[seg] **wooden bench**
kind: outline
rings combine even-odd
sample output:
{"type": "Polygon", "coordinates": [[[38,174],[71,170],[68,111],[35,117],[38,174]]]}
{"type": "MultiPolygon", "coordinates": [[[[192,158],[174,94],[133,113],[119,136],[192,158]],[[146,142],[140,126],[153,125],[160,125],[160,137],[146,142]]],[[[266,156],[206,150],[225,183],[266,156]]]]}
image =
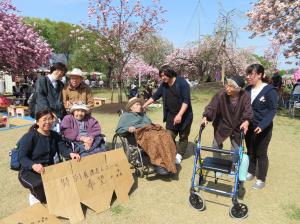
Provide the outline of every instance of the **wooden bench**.
{"type": "Polygon", "coordinates": [[[96,106],[100,106],[104,104],[108,104],[111,103],[111,100],[107,98],[105,98],[95,97],[94,100],[94,105],[96,106]]]}
{"type": "Polygon", "coordinates": [[[16,106],[12,105],[8,107],[7,110],[8,116],[15,116],[19,117],[17,116],[23,117],[29,114],[29,112],[28,107],[24,106],[16,106]]]}
{"type": "Polygon", "coordinates": [[[16,112],[17,118],[19,116],[23,117],[27,115],[29,115],[29,111],[27,106],[17,106],[16,108],[16,112]]]}

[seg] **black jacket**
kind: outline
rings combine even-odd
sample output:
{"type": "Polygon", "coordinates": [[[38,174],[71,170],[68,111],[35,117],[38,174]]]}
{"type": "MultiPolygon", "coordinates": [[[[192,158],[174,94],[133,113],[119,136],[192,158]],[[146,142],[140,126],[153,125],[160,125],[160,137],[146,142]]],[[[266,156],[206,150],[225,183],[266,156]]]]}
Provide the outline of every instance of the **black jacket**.
{"type": "MultiPolygon", "coordinates": [[[[186,103],[188,106],[187,110],[184,114],[182,118],[182,122],[181,127],[182,130],[189,124],[192,122],[193,118],[193,114],[190,96],[190,87],[186,80],[184,78],[177,76],[174,84],[175,86],[177,96],[178,95],[180,103],[186,103]]],[[[169,87],[168,84],[163,82],[151,98],[155,101],[162,97],[163,101],[163,121],[165,122],[167,118],[167,114],[169,113],[168,109],[166,105],[167,97],[167,91],[169,87]]]]}
{"type": "Polygon", "coordinates": [[[60,135],[54,131],[50,131],[50,136],[45,136],[41,134],[35,130],[27,132],[20,140],[18,148],[19,148],[19,160],[21,165],[21,169],[26,170],[32,170],[32,164],[41,164],[44,166],[55,164],[53,159],[56,153],[62,154],[65,158],[70,158],[69,155],[71,153],[71,149],[67,148],[65,144],[62,140],[60,135]]]}
{"type": "Polygon", "coordinates": [[[57,115],[57,117],[62,119],[65,113],[64,105],[63,104],[62,91],[64,87],[64,85],[59,79],[57,82],[57,88],[54,88],[49,78],[45,76],[46,77],[40,76],[36,83],[36,104],[35,113],[42,110],[47,109],[51,110],[53,112],[57,115]]]}
{"type": "MultiPolygon", "coordinates": [[[[263,130],[267,128],[268,126],[272,124],[272,122],[277,110],[278,95],[276,90],[274,86],[272,85],[266,85],[257,96],[252,103],[252,107],[254,115],[254,117],[251,123],[250,123],[253,128],[259,127],[263,130]]],[[[251,97],[251,92],[252,86],[248,86],[246,89],[249,93],[251,97]]]]}

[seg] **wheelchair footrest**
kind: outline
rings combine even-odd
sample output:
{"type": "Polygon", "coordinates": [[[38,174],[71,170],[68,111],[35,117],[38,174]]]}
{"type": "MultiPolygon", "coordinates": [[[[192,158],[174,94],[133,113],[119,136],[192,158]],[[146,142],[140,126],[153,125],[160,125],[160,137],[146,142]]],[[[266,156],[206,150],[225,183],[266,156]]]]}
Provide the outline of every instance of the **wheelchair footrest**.
{"type": "Polygon", "coordinates": [[[233,162],[229,160],[222,159],[211,157],[205,157],[202,164],[202,169],[218,172],[220,172],[228,174],[230,173],[232,168],[232,164],[233,162]]]}

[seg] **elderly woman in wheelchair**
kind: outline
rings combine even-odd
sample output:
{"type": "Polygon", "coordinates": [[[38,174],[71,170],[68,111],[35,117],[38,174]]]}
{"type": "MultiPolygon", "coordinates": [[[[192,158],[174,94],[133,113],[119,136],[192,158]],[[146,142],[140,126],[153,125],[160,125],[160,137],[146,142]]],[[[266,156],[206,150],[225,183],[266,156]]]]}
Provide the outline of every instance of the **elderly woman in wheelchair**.
{"type": "Polygon", "coordinates": [[[83,157],[92,154],[106,151],[106,147],[104,137],[101,133],[100,125],[98,121],[90,115],[89,110],[87,105],[81,102],[77,102],[79,103],[74,103],[70,110],[71,114],[65,116],[61,124],[61,132],[64,138],[72,149],[83,157]]]}
{"type": "Polygon", "coordinates": [[[176,159],[176,146],[170,134],[163,128],[159,125],[153,124],[143,111],[142,106],[143,100],[135,97],[130,99],[125,108],[125,112],[121,115],[118,125],[116,129],[116,133],[113,140],[113,144],[116,149],[118,139],[120,140],[129,161],[134,167],[138,175],[142,176],[145,174],[150,174],[151,172],[149,167],[153,167],[156,174],[165,175],[171,174],[177,172],[175,163],[176,159]],[[147,165],[147,158],[149,160],[147,165]]]}

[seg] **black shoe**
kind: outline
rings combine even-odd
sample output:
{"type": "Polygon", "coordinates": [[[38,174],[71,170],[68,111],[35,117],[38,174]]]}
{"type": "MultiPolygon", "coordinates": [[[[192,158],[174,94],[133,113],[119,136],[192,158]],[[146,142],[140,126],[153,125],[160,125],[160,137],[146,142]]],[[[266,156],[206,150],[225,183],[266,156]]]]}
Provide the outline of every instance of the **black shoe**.
{"type": "Polygon", "coordinates": [[[165,168],[158,166],[155,167],[155,172],[160,175],[168,175],[169,173],[165,168]]]}

